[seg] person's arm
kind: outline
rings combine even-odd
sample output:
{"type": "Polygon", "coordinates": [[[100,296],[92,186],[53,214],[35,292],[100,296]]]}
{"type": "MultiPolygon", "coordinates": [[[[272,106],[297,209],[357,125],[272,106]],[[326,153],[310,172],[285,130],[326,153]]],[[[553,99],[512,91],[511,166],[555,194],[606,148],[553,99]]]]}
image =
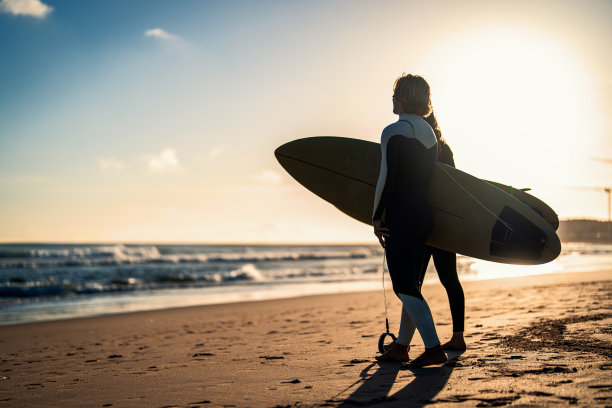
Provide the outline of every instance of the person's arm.
{"type": "Polygon", "coordinates": [[[373,218],[374,232],[379,240],[381,246],[385,247],[385,240],[389,235],[389,231],[382,222],[382,215],[389,202],[396,184],[399,149],[397,145],[401,140],[402,136],[397,135],[387,138],[383,138],[381,146],[382,153],[381,168],[377,185],[373,218]]]}
{"type": "Polygon", "coordinates": [[[381,220],[382,214],[389,202],[396,185],[399,150],[399,144],[404,136],[394,135],[383,141],[381,147],[383,150],[383,159],[381,162],[381,168],[376,190],[377,199],[372,219],[375,220],[381,220]]]}

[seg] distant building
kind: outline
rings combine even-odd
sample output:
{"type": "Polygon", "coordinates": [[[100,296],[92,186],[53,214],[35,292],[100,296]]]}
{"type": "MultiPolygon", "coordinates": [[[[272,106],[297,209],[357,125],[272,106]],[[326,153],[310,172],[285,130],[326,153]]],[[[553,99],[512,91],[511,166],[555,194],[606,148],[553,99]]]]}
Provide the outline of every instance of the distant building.
{"type": "Polygon", "coordinates": [[[608,221],[603,221],[584,219],[573,219],[569,220],[562,220],[557,232],[562,242],[587,242],[608,243],[612,243],[612,222],[608,221]]]}

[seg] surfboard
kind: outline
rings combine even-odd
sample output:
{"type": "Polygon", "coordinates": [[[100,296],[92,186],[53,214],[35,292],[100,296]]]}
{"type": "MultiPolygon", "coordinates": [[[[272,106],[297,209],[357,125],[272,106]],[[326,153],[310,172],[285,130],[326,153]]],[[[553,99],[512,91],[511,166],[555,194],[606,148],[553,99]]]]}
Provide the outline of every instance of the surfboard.
{"type": "MultiPolygon", "coordinates": [[[[447,165],[437,163],[428,192],[428,201],[432,212],[434,224],[433,229],[427,241],[428,245],[464,255],[496,262],[527,265],[547,263],[556,258],[561,250],[561,244],[552,226],[530,206],[490,183],[447,165]]],[[[370,225],[376,185],[380,168],[381,152],[380,144],[357,139],[328,136],[320,136],[295,140],[278,147],[274,154],[281,165],[292,177],[309,190],[353,218],[370,225]]]]}

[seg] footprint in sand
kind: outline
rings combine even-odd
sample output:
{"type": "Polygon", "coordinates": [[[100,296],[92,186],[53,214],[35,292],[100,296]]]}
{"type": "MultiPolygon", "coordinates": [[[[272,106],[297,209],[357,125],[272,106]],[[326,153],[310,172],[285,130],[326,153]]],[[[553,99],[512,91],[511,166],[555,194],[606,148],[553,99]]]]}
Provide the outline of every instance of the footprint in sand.
{"type": "Polygon", "coordinates": [[[196,353],[191,356],[193,357],[210,357],[215,355],[212,353],[200,352],[202,353],[196,353]]]}
{"type": "Polygon", "coordinates": [[[282,356],[259,356],[260,359],[269,360],[280,360],[285,358],[282,356]]]}

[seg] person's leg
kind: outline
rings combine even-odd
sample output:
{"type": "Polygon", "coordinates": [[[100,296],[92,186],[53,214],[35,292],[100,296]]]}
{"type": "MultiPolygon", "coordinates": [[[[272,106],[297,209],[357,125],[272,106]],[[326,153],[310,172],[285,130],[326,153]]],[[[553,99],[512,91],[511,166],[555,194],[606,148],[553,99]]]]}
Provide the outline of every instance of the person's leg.
{"type": "MultiPolygon", "coordinates": [[[[397,295],[398,288],[407,286],[410,281],[409,276],[403,272],[410,269],[410,263],[405,261],[414,257],[413,251],[414,247],[400,237],[393,239],[388,239],[385,254],[389,271],[393,285],[393,290],[397,295]]],[[[404,362],[410,360],[408,354],[410,347],[410,343],[413,337],[416,327],[404,307],[402,306],[401,320],[397,340],[385,348],[385,353],[375,358],[379,361],[400,361],[404,362]]]]}
{"type": "Polygon", "coordinates": [[[425,250],[423,257],[423,261],[419,278],[418,277],[419,287],[419,291],[422,287],[422,286],[427,270],[428,266],[434,250],[436,249],[434,248],[426,245],[425,250]]]}
{"type": "Polygon", "coordinates": [[[397,339],[389,345],[385,347],[385,351],[390,350],[396,344],[402,346],[406,349],[406,354],[410,348],[410,344],[413,338],[416,328],[410,317],[402,305],[401,321],[398,334],[397,339]]]}
{"type": "Polygon", "coordinates": [[[401,300],[403,305],[403,309],[417,328],[426,348],[433,348],[440,345],[440,342],[437,335],[432,315],[427,303],[423,298],[418,298],[414,296],[401,293],[397,294],[401,300]]]}
{"type": "MultiPolygon", "coordinates": [[[[403,237],[394,235],[387,240],[387,260],[394,290],[402,302],[403,310],[419,331],[426,348],[426,352],[412,363],[414,367],[441,363],[446,360],[446,356],[440,346],[430,309],[420,293],[420,279],[425,253],[425,244],[410,237],[403,237]]],[[[385,358],[386,352],[381,358],[385,358]]],[[[395,350],[395,347],[388,352],[395,350]]]]}
{"type": "Polygon", "coordinates": [[[415,332],[416,326],[412,320],[404,307],[402,305],[402,309],[400,326],[396,343],[409,347],[415,332]]]}
{"type": "MultiPolygon", "coordinates": [[[[397,343],[409,346],[415,332],[416,326],[407,312],[405,307],[402,306],[401,322],[397,343]]],[[[433,248],[426,245],[423,260],[418,279],[417,278],[419,292],[420,292],[429,261],[432,255],[433,248]]],[[[419,254],[415,252],[416,259],[418,260],[419,254]]]]}
{"type": "Polygon", "coordinates": [[[410,318],[418,329],[425,346],[425,352],[413,361],[410,366],[414,368],[418,368],[431,365],[444,363],[448,359],[442,348],[438,338],[430,309],[425,300],[425,299],[399,293],[398,295],[402,301],[403,306],[410,318]]]}
{"type": "Polygon", "coordinates": [[[464,328],[465,304],[464,293],[457,274],[456,254],[438,249],[433,249],[433,256],[434,264],[438,273],[439,278],[446,290],[449,302],[453,324],[453,334],[451,340],[442,346],[444,349],[453,350],[466,350],[466,344],[463,336],[464,328]]]}
{"type": "Polygon", "coordinates": [[[397,338],[396,340],[385,348],[385,353],[375,358],[379,361],[395,361],[406,362],[410,361],[409,355],[410,343],[413,337],[416,327],[409,316],[404,307],[402,307],[400,326],[397,338]]]}
{"type": "Polygon", "coordinates": [[[421,269],[417,270],[417,258],[419,255],[414,240],[410,237],[405,236],[395,233],[386,240],[385,252],[389,274],[392,282],[393,290],[395,294],[401,293],[414,294],[420,297],[420,293],[417,288],[417,284],[421,269]]]}

